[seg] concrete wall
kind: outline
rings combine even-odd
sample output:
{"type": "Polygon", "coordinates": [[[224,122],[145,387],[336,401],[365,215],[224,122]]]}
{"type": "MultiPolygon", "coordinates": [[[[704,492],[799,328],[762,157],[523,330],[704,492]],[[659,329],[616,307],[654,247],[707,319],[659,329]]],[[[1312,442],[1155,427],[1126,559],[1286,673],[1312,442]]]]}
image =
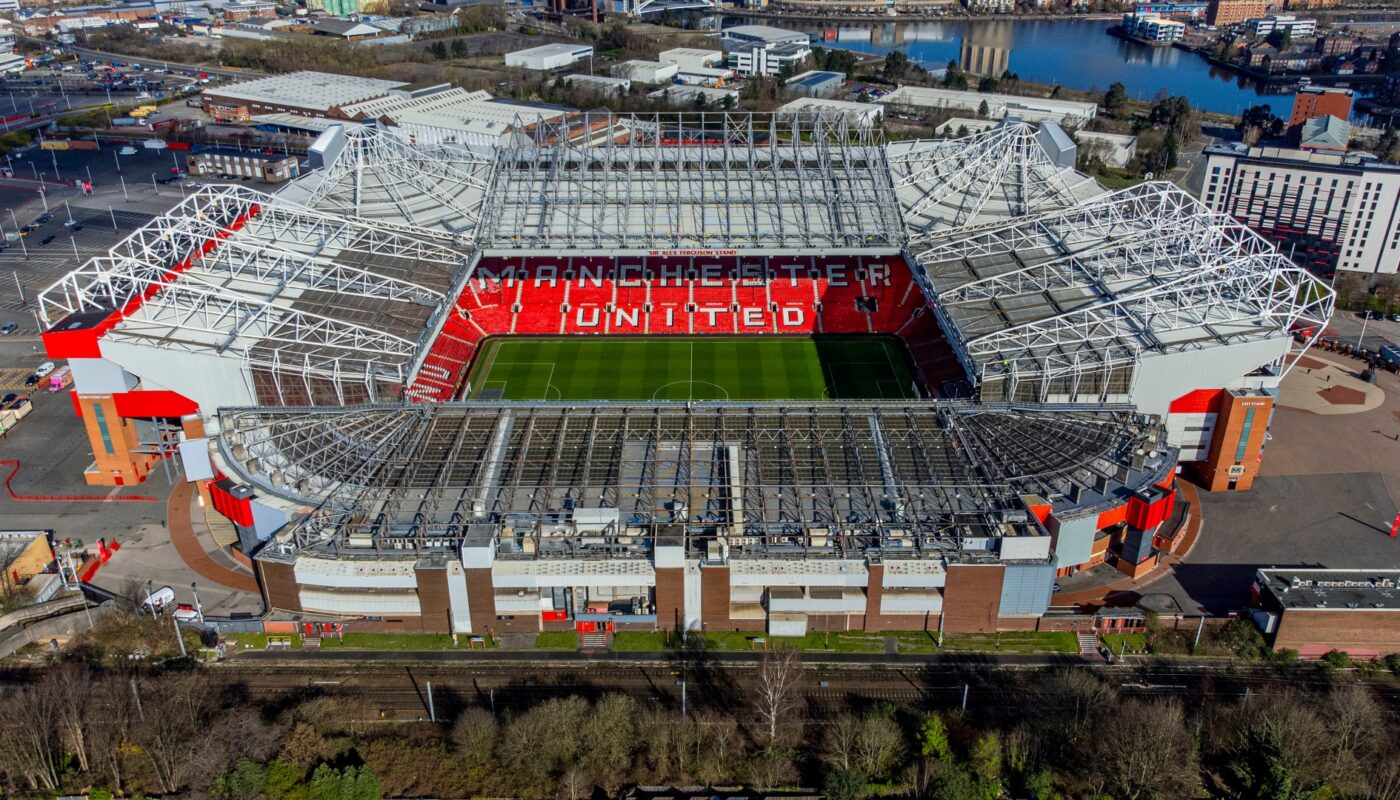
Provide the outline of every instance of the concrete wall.
{"type": "Polygon", "coordinates": [[[1286,355],[1291,341],[1287,335],[1279,334],[1274,338],[1200,350],[1145,356],[1137,369],[1131,393],[1131,400],[1141,413],[1166,416],[1172,401],[1196,389],[1209,389],[1239,385],[1243,376],[1286,355]]]}

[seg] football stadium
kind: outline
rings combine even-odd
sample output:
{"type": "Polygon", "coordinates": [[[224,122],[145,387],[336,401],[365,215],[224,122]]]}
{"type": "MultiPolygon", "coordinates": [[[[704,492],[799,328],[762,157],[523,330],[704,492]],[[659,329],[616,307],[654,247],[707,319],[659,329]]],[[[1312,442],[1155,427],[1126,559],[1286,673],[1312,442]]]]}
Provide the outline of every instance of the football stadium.
{"type": "Polygon", "coordinates": [[[1212,491],[1247,490],[1258,470],[1279,381],[1332,315],[1332,292],[1253,233],[1164,182],[1111,192],[1074,170],[1074,142],[1051,121],[1034,127],[1011,119],[976,137],[886,142],[878,130],[831,119],[728,113],[625,115],[586,112],[527,127],[496,145],[422,144],[387,126],[332,126],[312,145],[305,174],[272,195],[237,186],[208,186],[51,287],[41,297],[48,354],[72,365],[74,406],[94,446],[89,484],[136,485],[167,460],[232,522],[273,612],[306,622],[339,621],[362,630],[482,632],[688,628],[800,635],[810,630],[1001,630],[1039,627],[1058,577],[1101,563],[1140,576],[1180,544],[1173,500],[1181,473],[1212,491]]]}

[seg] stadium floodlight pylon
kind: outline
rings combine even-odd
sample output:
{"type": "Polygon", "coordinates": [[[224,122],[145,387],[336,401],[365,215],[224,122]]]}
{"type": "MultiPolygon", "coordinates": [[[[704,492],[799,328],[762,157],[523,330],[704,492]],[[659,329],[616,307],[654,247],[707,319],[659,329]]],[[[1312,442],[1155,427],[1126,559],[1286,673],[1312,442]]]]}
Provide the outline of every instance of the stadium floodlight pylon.
{"type": "MultiPolygon", "coordinates": [[[[1287,336],[1296,328],[1312,327],[1318,336],[1333,312],[1335,295],[1322,281],[1292,263],[1263,238],[1232,218],[1215,214],[1179,188],[1162,181],[1138,185],[1070,208],[1042,213],[971,233],[953,234],[916,251],[915,260],[954,349],[976,382],[1009,381],[1002,396],[1038,401],[1076,385],[1085,373],[1104,374],[1139,361],[1144,355],[1213,346],[1260,337],[1287,336]],[[972,275],[956,266],[972,260],[993,266],[986,275],[972,275]],[[1021,308],[1016,321],[1006,319],[997,308],[1021,308]],[[1033,387],[1034,398],[1017,392],[1020,386],[1033,387]]],[[[1282,366],[1286,374],[1300,352],[1282,366]]]]}

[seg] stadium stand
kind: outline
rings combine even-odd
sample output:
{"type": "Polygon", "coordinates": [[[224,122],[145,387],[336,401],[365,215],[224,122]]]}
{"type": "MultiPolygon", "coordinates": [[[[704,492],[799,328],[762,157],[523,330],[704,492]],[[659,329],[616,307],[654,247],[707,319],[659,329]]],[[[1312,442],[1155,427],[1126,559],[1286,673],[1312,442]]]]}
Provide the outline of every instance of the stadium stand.
{"type": "Polygon", "coordinates": [[[849,256],[833,257],[601,256],[543,257],[485,257],[478,263],[457,304],[463,316],[453,314],[430,350],[410,397],[437,401],[461,383],[477,343],[484,335],[519,334],[801,334],[900,333],[908,327],[917,334],[930,366],[952,358],[930,315],[915,316],[924,305],[924,296],[902,256],[849,256]]]}

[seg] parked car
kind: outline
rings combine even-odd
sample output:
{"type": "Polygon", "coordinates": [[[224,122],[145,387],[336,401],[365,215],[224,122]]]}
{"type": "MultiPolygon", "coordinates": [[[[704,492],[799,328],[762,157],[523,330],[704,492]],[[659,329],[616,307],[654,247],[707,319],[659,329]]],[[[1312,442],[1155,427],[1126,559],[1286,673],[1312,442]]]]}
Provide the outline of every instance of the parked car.
{"type": "Polygon", "coordinates": [[[119,150],[119,154],[123,156],[127,156],[134,155],[138,152],[136,148],[129,146],[124,146],[119,150]]]}
{"type": "Polygon", "coordinates": [[[70,218],[63,223],[65,227],[71,228],[79,224],[75,219],[70,218]]]}
{"type": "Polygon", "coordinates": [[[45,224],[53,219],[53,215],[47,212],[40,215],[36,220],[36,225],[41,225],[45,224]]]}
{"type": "Polygon", "coordinates": [[[13,333],[17,330],[17,324],[13,322],[9,322],[2,327],[0,327],[0,335],[9,335],[13,333]]]}
{"type": "Polygon", "coordinates": [[[49,234],[39,241],[39,245],[44,246],[52,242],[56,238],[54,234],[49,234]]]}
{"type": "Polygon", "coordinates": [[[18,397],[17,393],[12,392],[5,394],[3,398],[0,398],[0,405],[7,405],[18,397]]]}
{"type": "Polygon", "coordinates": [[[53,372],[56,367],[55,363],[51,361],[45,361],[36,369],[35,373],[39,378],[43,378],[53,372]]]}
{"type": "Polygon", "coordinates": [[[32,374],[26,378],[24,385],[27,387],[31,387],[37,385],[42,378],[36,374],[32,374]]]}
{"type": "Polygon", "coordinates": [[[83,228],[82,224],[74,224],[70,229],[70,233],[75,233],[81,231],[83,228]]]}

